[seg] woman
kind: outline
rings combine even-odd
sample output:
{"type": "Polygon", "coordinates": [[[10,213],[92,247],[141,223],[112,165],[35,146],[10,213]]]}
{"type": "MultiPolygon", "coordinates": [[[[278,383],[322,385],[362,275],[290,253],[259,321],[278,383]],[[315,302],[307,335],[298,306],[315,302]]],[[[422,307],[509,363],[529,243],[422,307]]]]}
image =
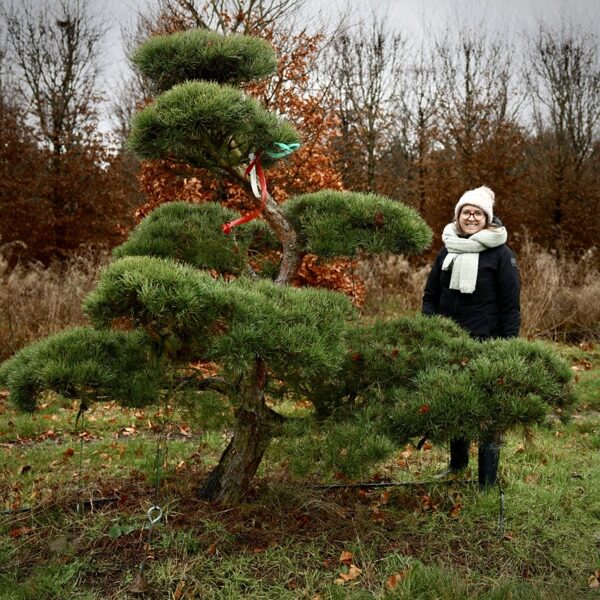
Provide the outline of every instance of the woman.
{"type": "MultiPolygon", "coordinates": [[[[436,258],[424,291],[422,312],[427,315],[442,315],[453,319],[475,338],[480,340],[492,337],[509,338],[518,336],[520,324],[520,284],[516,260],[511,250],[506,246],[507,234],[505,227],[493,214],[495,192],[484,186],[466,192],[457,203],[454,212],[454,221],[445,227],[442,235],[443,247],[436,258]]],[[[483,486],[495,484],[499,453],[499,440],[487,440],[479,445],[479,483],[483,486]]],[[[470,441],[463,439],[452,440],[450,447],[451,455],[449,467],[445,474],[463,470],[468,466],[470,441]]]]}

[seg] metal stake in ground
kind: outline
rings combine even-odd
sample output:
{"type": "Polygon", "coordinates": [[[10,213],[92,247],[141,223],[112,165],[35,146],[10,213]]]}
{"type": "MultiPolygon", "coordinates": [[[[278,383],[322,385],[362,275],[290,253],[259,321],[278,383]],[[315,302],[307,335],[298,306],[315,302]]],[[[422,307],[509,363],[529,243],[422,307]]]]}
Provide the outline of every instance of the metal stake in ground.
{"type": "Polygon", "coordinates": [[[89,408],[86,402],[82,401],[79,408],[75,423],[75,433],[79,435],[80,440],[78,462],[78,478],[76,496],[77,501],[76,504],[76,510],[77,514],[83,514],[83,503],[81,502],[82,488],[82,465],[84,433],[84,427],[85,411],[89,408]],[[77,428],[79,423],[81,429],[77,428]]]}
{"type": "Polygon", "coordinates": [[[500,502],[499,507],[499,515],[498,526],[499,534],[501,538],[504,536],[504,492],[499,482],[498,481],[499,499],[500,502]]]}
{"type": "Polygon", "coordinates": [[[145,593],[149,590],[149,586],[144,574],[145,567],[148,553],[150,549],[154,526],[162,519],[163,513],[162,509],[159,506],[155,505],[148,510],[147,517],[149,523],[148,534],[145,546],[144,556],[140,568],[129,589],[130,593],[136,593],[141,594],[145,593]]]}
{"type": "Polygon", "coordinates": [[[130,592],[136,594],[145,594],[149,589],[149,585],[145,577],[144,572],[148,555],[150,551],[153,533],[155,525],[160,522],[163,516],[163,509],[158,505],[162,475],[162,465],[163,459],[162,444],[164,443],[165,419],[168,409],[168,400],[165,400],[164,407],[164,414],[161,420],[161,425],[160,430],[156,437],[155,476],[154,502],[147,512],[148,528],[148,534],[144,548],[144,556],[138,572],[129,588],[130,592]]]}

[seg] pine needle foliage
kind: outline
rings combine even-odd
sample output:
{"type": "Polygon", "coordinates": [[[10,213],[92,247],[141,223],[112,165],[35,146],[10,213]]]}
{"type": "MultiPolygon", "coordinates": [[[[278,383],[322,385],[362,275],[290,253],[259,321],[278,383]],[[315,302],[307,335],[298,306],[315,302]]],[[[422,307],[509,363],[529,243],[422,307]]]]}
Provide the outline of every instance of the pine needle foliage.
{"type": "Polygon", "coordinates": [[[226,285],[240,295],[229,329],[215,344],[211,357],[218,358],[226,364],[229,371],[240,374],[246,371],[258,356],[264,359],[273,375],[293,385],[301,385],[339,369],[345,352],[345,337],[347,322],[354,318],[355,312],[348,298],[342,294],[318,289],[280,286],[268,281],[253,282],[248,280],[239,280],[226,285]]]}
{"type": "Polygon", "coordinates": [[[432,239],[430,230],[414,209],[384,196],[354,192],[340,192],[332,190],[325,190],[311,194],[306,194],[292,198],[285,203],[284,210],[286,215],[300,233],[301,242],[306,251],[325,258],[342,257],[355,257],[361,251],[369,253],[415,254],[425,250],[430,244],[432,239]]]}
{"type": "MultiPolygon", "coordinates": [[[[293,126],[265,109],[256,101],[235,88],[210,82],[188,82],[176,86],[160,95],[155,102],[136,114],[132,123],[132,129],[128,144],[130,149],[142,159],[167,159],[219,172],[224,168],[237,166],[247,162],[249,154],[264,150],[276,149],[275,143],[293,144],[299,142],[299,135],[293,126]]],[[[272,159],[265,155],[264,164],[273,163],[272,159]]]]}
{"type": "Polygon", "coordinates": [[[84,310],[91,318],[95,327],[107,327],[116,319],[131,319],[133,325],[146,327],[156,337],[176,336],[181,339],[196,338],[202,343],[209,332],[210,325],[215,325],[218,318],[231,309],[232,303],[226,298],[220,285],[208,274],[168,259],[145,257],[125,257],[110,264],[103,272],[97,288],[84,300],[84,310]]]}
{"type": "Polygon", "coordinates": [[[9,387],[11,400],[23,410],[31,411],[35,410],[37,397],[43,390],[51,390],[66,397],[90,400],[116,400],[127,406],[138,406],[157,402],[162,377],[160,365],[154,361],[150,339],[141,331],[129,333],[80,327],[64,331],[24,348],[0,366],[0,385],[9,387]]]}
{"type": "Polygon", "coordinates": [[[418,435],[426,435],[432,439],[443,441],[461,437],[487,440],[521,425],[541,424],[552,409],[564,414],[575,402],[570,371],[566,363],[549,348],[540,343],[532,343],[517,339],[477,342],[473,358],[458,365],[434,368],[420,373],[415,380],[415,386],[411,393],[400,389],[394,393],[394,407],[390,415],[390,430],[399,441],[418,435]]]}
{"type": "Polygon", "coordinates": [[[191,204],[187,202],[171,202],[160,206],[144,219],[135,229],[124,244],[114,249],[113,256],[118,259],[127,256],[152,256],[162,258],[171,258],[193,267],[201,269],[215,270],[223,274],[241,274],[248,264],[248,253],[277,247],[277,242],[271,231],[263,221],[255,220],[241,225],[235,230],[234,235],[224,236],[221,228],[223,224],[238,217],[239,214],[216,203],[191,204]]]}
{"type": "Polygon", "coordinates": [[[97,288],[86,300],[84,307],[97,328],[109,326],[114,320],[126,318],[147,330],[153,338],[162,338],[165,351],[179,359],[188,358],[220,361],[231,374],[244,375],[258,357],[263,358],[274,376],[294,381],[299,385],[337,370],[344,357],[346,323],[353,318],[354,310],[347,298],[341,294],[309,288],[298,289],[277,285],[269,281],[239,280],[227,282],[171,260],[146,257],[125,257],[114,262],[105,269],[97,288]]]}
{"type": "Polygon", "coordinates": [[[223,36],[208,30],[195,29],[170,35],[152,37],[138,48],[132,58],[135,65],[144,76],[150,80],[156,93],[162,92],[178,84],[192,80],[200,80],[211,81],[222,84],[235,84],[264,78],[275,73],[277,68],[277,56],[272,47],[264,40],[253,37],[237,35],[223,36]]]}
{"type": "Polygon", "coordinates": [[[286,426],[286,432],[290,439],[286,453],[289,457],[290,468],[296,475],[305,476],[317,472],[325,479],[332,479],[340,474],[353,479],[367,478],[373,465],[386,459],[398,448],[395,442],[386,435],[379,422],[370,413],[345,420],[335,421],[330,420],[313,427],[310,435],[306,435],[306,423],[302,432],[296,422],[286,426]],[[301,434],[294,437],[295,430],[301,434]]]}
{"type": "Polygon", "coordinates": [[[187,423],[193,426],[197,424],[204,431],[220,431],[224,429],[231,429],[234,422],[234,414],[235,404],[223,394],[212,390],[205,391],[193,389],[189,387],[182,386],[182,389],[176,394],[175,399],[177,405],[181,408],[183,417],[187,423]]]}
{"type": "MultiPolygon", "coordinates": [[[[575,402],[572,385],[572,374],[567,364],[547,345],[517,339],[480,342],[473,339],[455,323],[443,317],[416,316],[349,326],[347,351],[341,368],[322,379],[314,379],[305,392],[314,404],[320,424],[305,437],[297,436],[288,450],[292,456],[300,454],[303,458],[291,459],[291,467],[301,475],[313,469],[332,475],[339,471],[350,477],[362,477],[370,465],[382,459],[386,450],[423,436],[438,442],[460,438],[486,440],[494,438],[517,427],[543,423],[551,411],[566,415],[575,402]]],[[[291,424],[292,434],[300,426],[291,424]]]]}
{"type": "MultiPolygon", "coordinates": [[[[542,396],[547,404],[557,409],[569,411],[575,403],[573,372],[565,360],[549,346],[541,342],[529,341],[519,338],[509,340],[507,344],[502,340],[490,340],[485,343],[485,354],[489,361],[501,363],[506,361],[517,360],[523,361],[532,374],[530,384],[534,390],[542,396]]],[[[524,386],[522,390],[528,390],[524,386]]]]}
{"type": "Polygon", "coordinates": [[[367,324],[359,323],[349,326],[347,351],[341,372],[329,374],[326,378],[313,381],[310,389],[306,391],[321,416],[332,414],[342,408],[350,408],[357,403],[375,403],[389,404],[396,389],[414,389],[417,374],[435,368],[450,368],[469,360],[474,354],[477,345],[466,332],[453,322],[443,317],[414,316],[376,322],[367,324]]]}

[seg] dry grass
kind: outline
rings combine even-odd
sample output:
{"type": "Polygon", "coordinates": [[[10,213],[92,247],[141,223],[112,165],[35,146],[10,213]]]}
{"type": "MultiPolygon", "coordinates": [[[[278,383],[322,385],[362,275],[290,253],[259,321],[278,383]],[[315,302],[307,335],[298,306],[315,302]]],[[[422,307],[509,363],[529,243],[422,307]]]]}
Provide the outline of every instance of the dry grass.
{"type": "MultiPolygon", "coordinates": [[[[99,268],[108,261],[108,254],[98,256],[86,255],[76,257],[64,264],[56,264],[48,268],[37,265],[18,265],[10,271],[0,256],[0,362],[27,344],[68,327],[83,324],[85,319],[81,311],[81,301],[96,285],[99,268]]],[[[561,341],[600,340],[600,276],[597,251],[592,249],[578,260],[557,256],[530,242],[524,242],[518,257],[522,282],[522,336],[543,337],[561,341]]],[[[381,256],[359,261],[354,275],[364,281],[368,293],[363,313],[367,317],[416,312],[420,310],[423,290],[430,266],[413,267],[405,257],[391,256],[381,256]]]]}
{"type": "Polygon", "coordinates": [[[47,268],[37,265],[18,265],[10,271],[6,263],[0,256],[0,362],[27,344],[68,327],[82,324],[86,321],[81,310],[81,301],[96,285],[99,267],[107,261],[107,255],[96,256],[84,255],[72,258],[69,262],[62,264],[55,264],[47,268]]]}
{"type": "Polygon", "coordinates": [[[367,297],[364,309],[365,315],[380,316],[385,316],[390,310],[396,313],[407,313],[420,311],[424,286],[430,269],[429,265],[414,268],[404,256],[382,255],[363,259],[358,262],[355,273],[365,284],[367,297]]]}
{"type": "MultiPolygon", "coordinates": [[[[521,297],[522,315],[521,335],[531,337],[542,337],[560,341],[600,340],[600,277],[597,248],[591,249],[578,259],[556,255],[526,240],[522,246],[518,258],[522,287],[521,297]]],[[[430,266],[414,267],[403,257],[386,256],[360,261],[356,274],[365,281],[367,298],[364,309],[365,315],[386,317],[390,315],[420,311],[423,291],[430,266]]]]}
{"type": "Polygon", "coordinates": [[[519,257],[519,261],[522,283],[522,293],[521,297],[523,321],[521,331],[522,335],[551,338],[558,341],[573,341],[585,339],[600,339],[600,273],[597,268],[598,260],[597,248],[592,248],[577,260],[551,253],[528,241],[523,244],[519,257]]]}

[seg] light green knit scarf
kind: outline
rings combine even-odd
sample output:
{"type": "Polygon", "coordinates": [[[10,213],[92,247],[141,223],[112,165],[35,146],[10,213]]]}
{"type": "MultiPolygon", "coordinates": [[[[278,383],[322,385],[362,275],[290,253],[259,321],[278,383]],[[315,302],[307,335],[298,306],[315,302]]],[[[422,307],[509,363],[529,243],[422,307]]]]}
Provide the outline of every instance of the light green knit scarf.
{"type": "Polygon", "coordinates": [[[467,238],[459,236],[455,223],[450,223],[443,229],[442,240],[447,249],[448,253],[443,262],[442,269],[446,271],[452,266],[450,289],[458,290],[462,293],[473,293],[476,287],[479,257],[479,253],[487,249],[496,247],[505,243],[507,239],[507,232],[505,227],[487,228],[476,233],[467,238]]]}

